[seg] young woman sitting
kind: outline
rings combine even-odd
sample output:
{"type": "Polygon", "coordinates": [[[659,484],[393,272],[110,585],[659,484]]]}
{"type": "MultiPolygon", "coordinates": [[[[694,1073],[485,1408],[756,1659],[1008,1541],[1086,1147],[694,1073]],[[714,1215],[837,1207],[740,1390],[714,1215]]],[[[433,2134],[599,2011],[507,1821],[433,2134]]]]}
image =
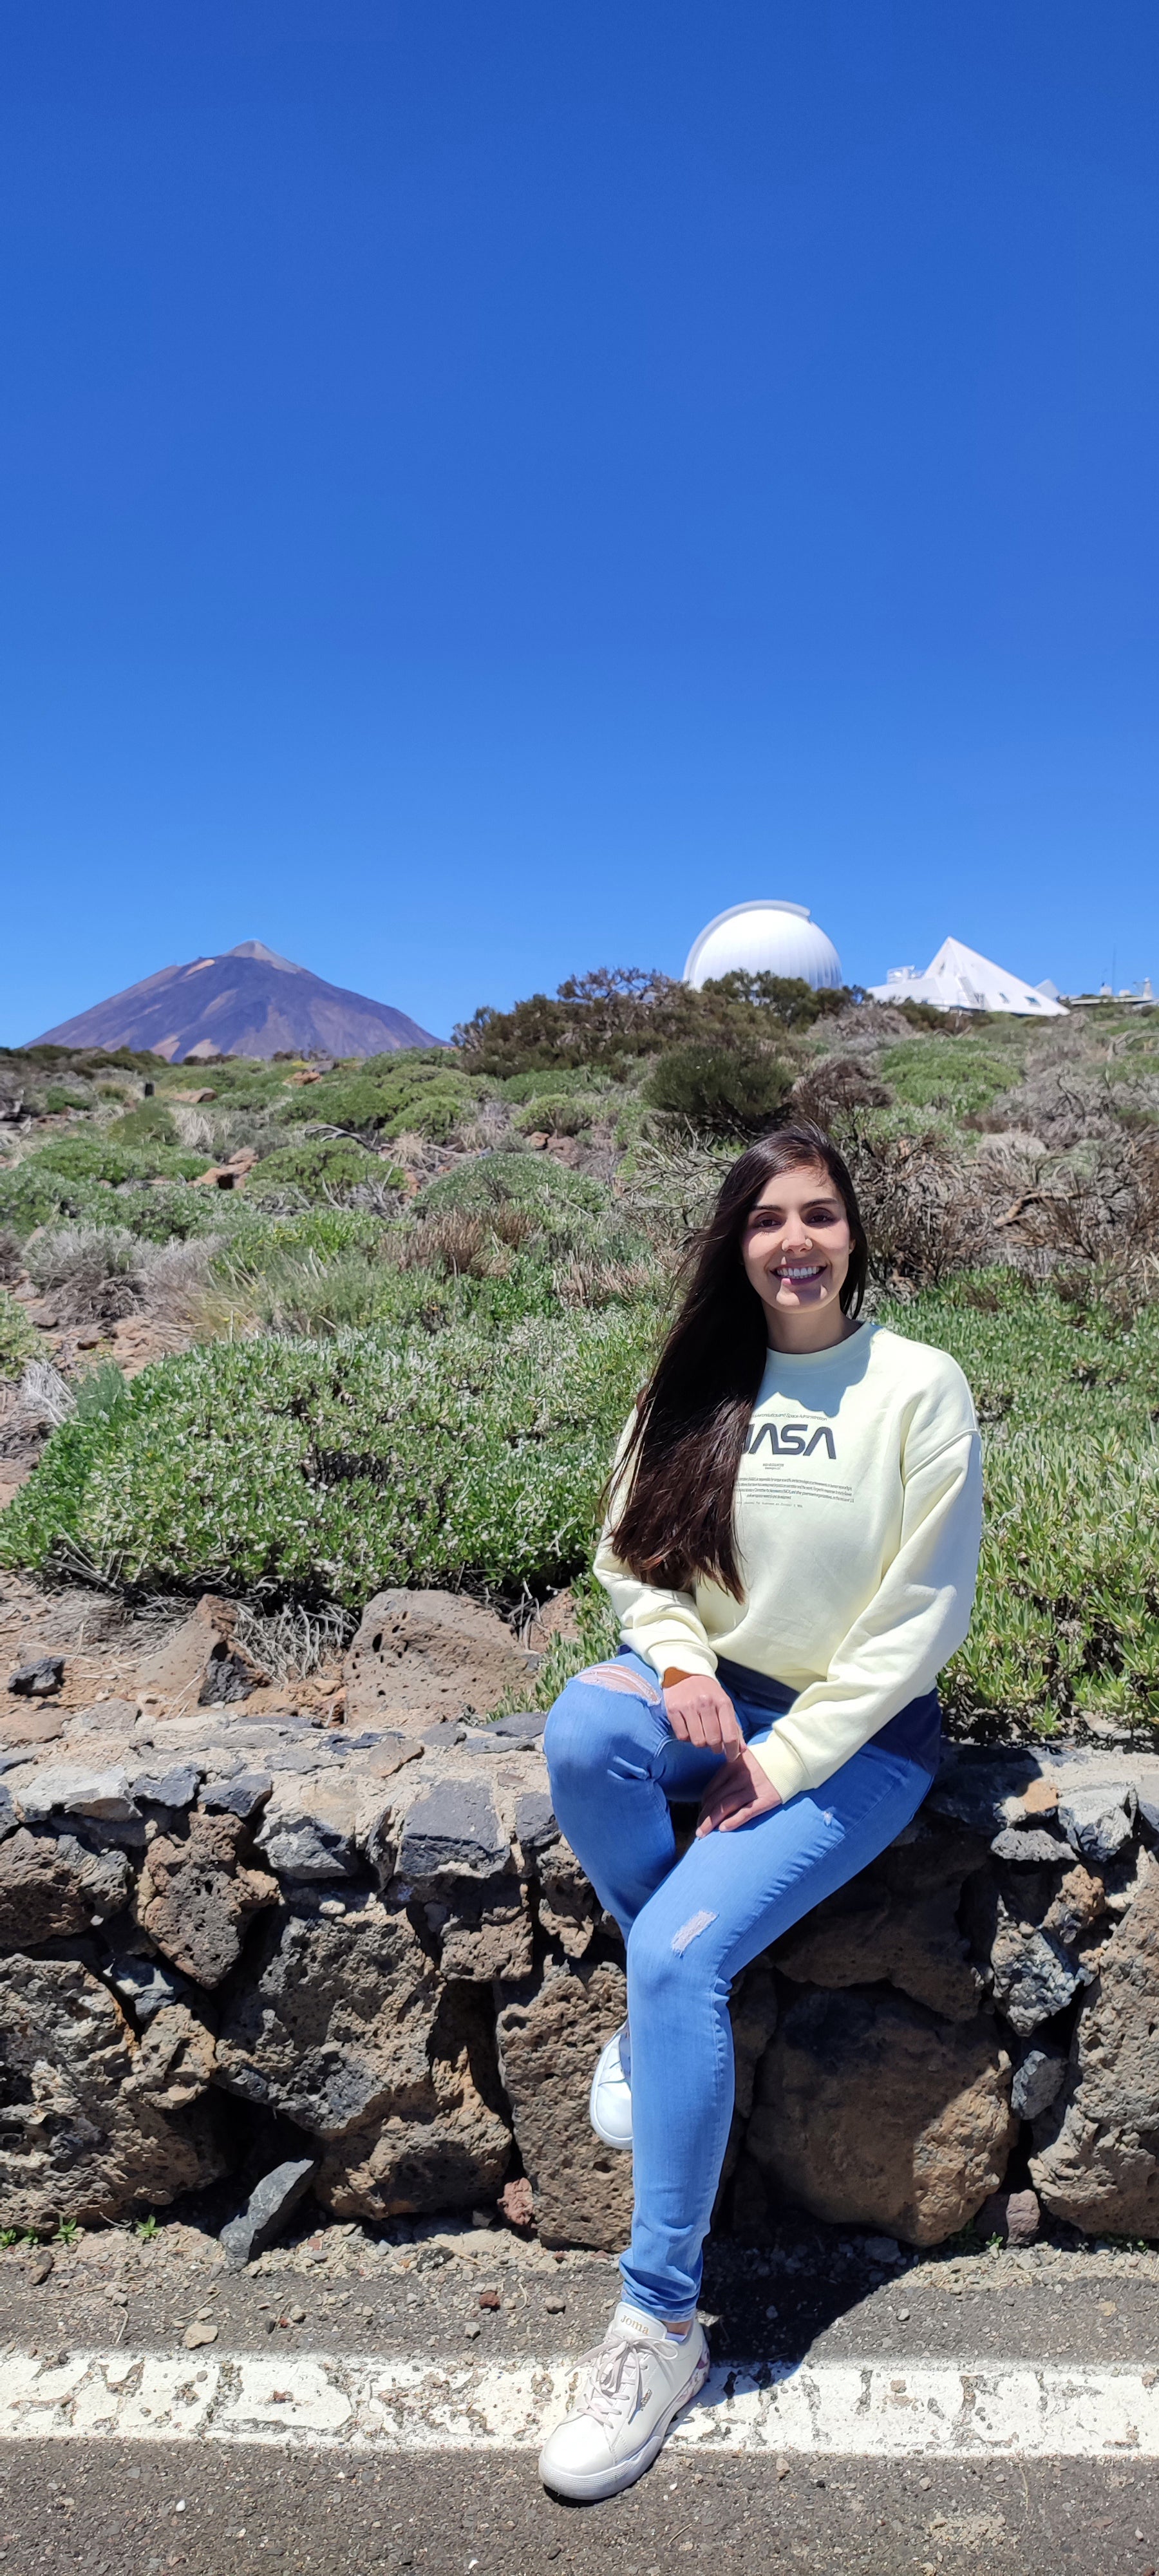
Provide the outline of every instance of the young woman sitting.
{"type": "Polygon", "coordinates": [[[706,2338],[696,2316],[703,2250],[729,2132],[734,2082],[728,1994],[736,1973],[883,1851],[914,1817],[939,1759],[938,1672],[968,1632],[982,1519],[979,1446],[969,1386],[949,1355],[859,1317],[867,1273],[867,1240],[847,1165],[822,1131],[803,1124],[772,1133],[734,1162],[692,1255],[686,1296],[619,1448],[595,1567],[621,1620],[619,1655],[570,1681],[551,1712],[544,1737],[556,1818],[626,1940],[628,2021],[602,2051],[592,2084],[592,2122],[602,2140],[633,2152],[634,2213],[619,2306],[588,2366],[579,2406],[546,2441],[539,2467],[549,2489],[577,2500],[606,2497],[639,2478],[708,2374],[706,2338]],[[700,1802],[696,1838],[677,1861],[669,1800],[700,1802]]]}

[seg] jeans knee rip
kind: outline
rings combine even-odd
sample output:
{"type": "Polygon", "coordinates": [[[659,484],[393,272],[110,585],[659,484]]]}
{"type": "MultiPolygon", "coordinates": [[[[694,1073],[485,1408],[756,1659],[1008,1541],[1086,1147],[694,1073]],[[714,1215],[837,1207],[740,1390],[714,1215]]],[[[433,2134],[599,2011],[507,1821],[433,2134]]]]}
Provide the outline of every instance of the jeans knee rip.
{"type": "Polygon", "coordinates": [[[662,1695],[658,1686],[650,1684],[618,1663],[608,1663],[584,1670],[577,1678],[579,1682],[596,1687],[618,1690],[641,1699],[651,1705],[658,1705],[662,1695]]]}
{"type": "Polygon", "coordinates": [[[673,1953],[680,1955],[688,1948],[692,1941],[718,1919],[715,1911],[700,1909],[672,1936],[671,1947],[673,1953]]]}

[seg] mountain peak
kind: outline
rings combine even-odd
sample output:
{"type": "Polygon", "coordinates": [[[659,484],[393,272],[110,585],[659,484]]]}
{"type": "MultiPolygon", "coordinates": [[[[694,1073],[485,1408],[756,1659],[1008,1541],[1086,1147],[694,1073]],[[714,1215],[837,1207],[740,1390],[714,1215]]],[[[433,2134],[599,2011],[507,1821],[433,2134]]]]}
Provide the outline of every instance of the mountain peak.
{"type": "Polygon", "coordinates": [[[253,940],[233,948],[165,969],[29,1042],[75,1047],[151,1051],[169,1063],[215,1054],[263,1058],[299,1054],[365,1057],[402,1049],[426,1049],[443,1043],[402,1012],[356,992],[337,987],[253,940]]]}
{"type": "Polygon", "coordinates": [[[236,945],[225,954],[236,957],[252,959],[283,971],[300,975],[309,971],[277,954],[262,942],[250,939],[236,945]]]}

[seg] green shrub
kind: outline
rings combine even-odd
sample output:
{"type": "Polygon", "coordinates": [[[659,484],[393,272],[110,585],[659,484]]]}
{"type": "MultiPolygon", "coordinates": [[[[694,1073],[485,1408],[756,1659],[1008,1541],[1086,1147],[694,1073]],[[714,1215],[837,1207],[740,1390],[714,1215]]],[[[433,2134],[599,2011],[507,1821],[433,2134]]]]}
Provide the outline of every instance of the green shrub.
{"type": "Polygon", "coordinates": [[[575,1068],[559,1066],[546,1073],[542,1070],[519,1073],[485,1086],[509,1105],[521,1105],[549,1091],[552,1097],[574,1097],[603,1084],[606,1078],[604,1071],[582,1066],[575,1068]]]}
{"type": "Polygon", "coordinates": [[[45,1109],[50,1114],[58,1115],[87,1109],[92,1106],[93,1095],[90,1091],[71,1086],[53,1084],[48,1087],[45,1097],[45,1109]]]}
{"type": "Polygon", "coordinates": [[[102,1222],[101,1209],[107,1202],[117,1209],[113,1194],[94,1182],[72,1180],[35,1155],[0,1171],[0,1227],[8,1228],[23,1239],[38,1227],[65,1218],[102,1222]]]}
{"type": "Polygon", "coordinates": [[[949,1667],[943,1686],[948,1705],[966,1715],[993,1712],[1048,1730],[1086,1710],[1120,1719],[1159,1720],[1159,1458],[1151,1415],[1159,1363],[1159,1307],[1151,1307],[1126,1327],[1109,1313],[1080,1308],[1006,1270],[960,1278],[881,1314],[896,1330],[952,1351],[971,1382],[983,1427],[987,1508],[977,1603],[969,1640],[949,1667]]]}
{"type": "Polygon", "coordinates": [[[712,1130],[742,1133],[757,1130],[768,1123],[787,1098],[793,1082],[793,1069],[776,1057],[755,1050],[692,1043],[674,1048],[660,1057],[645,1087],[645,1097],[655,1108],[682,1116],[691,1123],[712,1130]]]}
{"type": "Polygon", "coordinates": [[[105,1578],[136,1586],[226,1587],[360,1604],[381,1584],[454,1584],[468,1577],[505,1585],[561,1579],[581,1567],[589,1552],[610,1449],[648,1365],[650,1324],[637,1313],[524,1323],[499,1338],[460,1325],[432,1339],[361,1333],[312,1342],[262,1340],[212,1344],[141,1372],[125,1404],[95,1421],[72,1421],[50,1439],[35,1473],[0,1520],[0,1562],[44,1569],[79,1551],[105,1578]]]}
{"type": "Polygon", "coordinates": [[[957,1119],[983,1111],[1021,1079],[1025,1049],[1020,1032],[1001,1048],[990,1037],[947,1034],[914,1037],[887,1048],[881,1059],[881,1073],[899,1102],[909,1107],[948,1112],[957,1119]]]}
{"type": "Polygon", "coordinates": [[[106,1131],[108,1142],[115,1146],[126,1147],[132,1152],[158,1145],[177,1146],[180,1141],[171,1111],[159,1100],[155,1099],[143,1102],[114,1122],[106,1131]]]}
{"type": "Polygon", "coordinates": [[[26,1161],[73,1181],[95,1181],[113,1185],[130,1181],[156,1178],[192,1179],[207,1168],[208,1155],[182,1153],[161,1142],[137,1144],[116,1142],[111,1131],[90,1130],[50,1139],[28,1156],[26,1161]]]}
{"type": "Polygon", "coordinates": [[[388,1142],[407,1133],[418,1134],[431,1143],[444,1143],[463,1122],[474,1114],[475,1102],[466,1086],[457,1086],[449,1082],[439,1082],[412,1097],[387,1124],[383,1132],[388,1142]]]}
{"type": "Polygon", "coordinates": [[[81,1425],[111,1421],[127,1410],[131,1402],[131,1389],[121,1370],[114,1362],[106,1360],[80,1377],[74,1387],[76,1419],[81,1425]]]}
{"type": "Polygon", "coordinates": [[[363,1187],[379,1189],[402,1188],[403,1174],[351,1138],[305,1140],[297,1145],[277,1149],[262,1160],[248,1185],[247,1197],[257,1207],[296,1195],[308,1201],[347,1199],[355,1189],[363,1187]]]}
{"type": "Polygon", "coordinates": [[[98,1190],[85,1212],[88,1222],[124,1226],[140,1240],[156,1244],[189,1240],[209,1234],[239,1235],[248,1230],[258,1231],[263,1220],[247,1203],[246,1195],[178,1184],[152,1187],[98,1190]]]}
{"type": "Polygon", "coordinates": [[[546,1214],[551,1209],[578,1209],[600,1214],[612,1204],[608,1187],[589,1176],[572,1172],[540,1153],[497,1153],[473,1157],[424,1186],[411,1204],[416,1215],[454,1209],[485,1214],[496,1205],[510,1203],[546,1214]]]}
{"type": "Polygon", "coordinates": [[[243,1277],[238,1284],[248,1287],[253,1310],[268,1327],[281,1333],[312,1338],[370,1325],[376,1317],[382,1275],[379,1267],[358,1250],[344,1251],[327,1260],[308,1250],[295,1255],[288,1253],[264,1262],[248,1284],[243,1277]]]}
{"type": "Polygon", "coordinates": [[[381,1132],[391,1136],[410,1131],[441,1141],[474,1107],[470,1085],[443,1050],[436,1056],[409,1053],[371,1059],[356,1070],[343,1067],[294,1092],[283,1114],[293,1122],[324,1122],[366,1135],[381,1132]]]}
{"type": "Polygon", "coordinates": [[[248,1201],[249,1223],[240,1227],[215,1260],[215,1272],[222,1277],[239,1276],[242,1270],[252,1277],[291,1258],[312,1255],[321,1263],[351,1253],[374,1253],[383,1236],[383,1221],[365,1210],[325,1205],[288,1217],[270,1218],[248,1201]]]}
{"type": "Polygon", "coordinates": [[[0,1379],[19,1379],[27,1362],[38,1355],[40,1350],[40,1337],[28,1318],[22,1305],[4,1288],[0,1286],[0,1379]]]}
{"type": "Polygon", "coordinates": [[[517,1111],[513,1121],[516,1129],[524,1133],[542,1132],[550,1135],[575,1136],[591,1126],[595,1112],[591,1097],[573,1096],[552,1092],[532,1097],[526,1107],[517,1111]]]}

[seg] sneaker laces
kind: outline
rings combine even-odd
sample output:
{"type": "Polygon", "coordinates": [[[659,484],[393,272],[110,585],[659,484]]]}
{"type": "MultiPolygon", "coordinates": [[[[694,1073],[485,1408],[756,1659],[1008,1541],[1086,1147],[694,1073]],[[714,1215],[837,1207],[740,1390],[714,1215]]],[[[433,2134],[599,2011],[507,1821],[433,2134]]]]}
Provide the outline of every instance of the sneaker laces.
{"type": "Polygon", "coordinates": [[[644,2352],[655,2348],[651,2337],[630,2335],[624,2328],[611,2328],[601,2344],[581,2356],[580,2367],[588,2371],[589,2377],[580,2411],[609,2426],[614,2425],[618,2415],[626,2413],[630,2419],[645,2394],[641,2358],[644,2352]]]}

